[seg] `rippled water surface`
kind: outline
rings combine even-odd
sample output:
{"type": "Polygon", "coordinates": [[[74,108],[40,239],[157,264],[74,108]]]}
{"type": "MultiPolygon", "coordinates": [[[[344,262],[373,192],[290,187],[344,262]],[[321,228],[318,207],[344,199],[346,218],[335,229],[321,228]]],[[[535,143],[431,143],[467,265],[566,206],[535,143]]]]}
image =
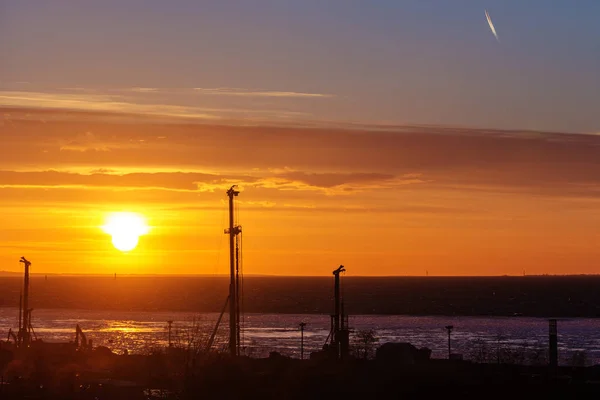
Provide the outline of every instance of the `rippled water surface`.
{"type": "MultiPolygon", "coordinates": [[[[380,343],[391,342],[409,342],[418,347],[427,347],[433,350],[433,357],[447,357],[447,334],[443,326],[453,325],[452,340],[452,352],[464,354],[467,359],[482,348],[494,353],[498,347],[515,349],[528,348],[546,349],[548,342],[548,320],[539,318],[510,317],[506,318],[474,317],[425,317],[360,315],[350,317],[349,324],[353,330],[374,329],[380,343]]],[[[153,346],[167,345],[167,320],[173,320],[172,341],[180,340],[193,320],[197,321],[203,334],[210,335],[219,314],[199,314],[171,312],[138,312],[36,309],[33,315],[33,326],[37,337],[47,341],[72,341],[75,337],[75,327],[78,323],[94,345],[104,345],[119,353],[127,350],[131,353],[143,352],[153,346]]],[[[302,321],[307,323],[304,336],[306,353],[320,349],[325,341],[330,329],[329,315],[267,314],[246,314],[244,318],[243,338],[247,354],[258,357],[268,355],[270,351],[277,351],[283,354],[299,357],[300,349],[300,335],[297,325],[302,321]]],[[[559,348],[561,363],[568,363],[574,351],[585,351],[588,363],[600,363],[600,319],[563,319],[558,321],[559,339],[559,348]]],[[[12,308],[0,309],[0,330],[5,336],[9,329],[17,327],[17,310],[12,308]]],[[[228,314],[225,314],[217,337],[216,346],[224,346],[227,333],[228,314]]]]}

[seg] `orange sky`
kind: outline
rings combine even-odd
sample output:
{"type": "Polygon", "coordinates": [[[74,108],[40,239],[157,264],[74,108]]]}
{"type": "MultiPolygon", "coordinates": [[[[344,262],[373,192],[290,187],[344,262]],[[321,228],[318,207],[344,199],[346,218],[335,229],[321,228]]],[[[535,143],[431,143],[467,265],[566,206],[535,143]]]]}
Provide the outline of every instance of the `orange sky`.
{"type": "Polygon", "coordinates": [[[0,113],[0,270],[20,271],[19,257],[24,256],[33,261],[33,273],[119,273],[218,274],[227,273],[226,201],[225,190],[234,183],[240,185],[239,209],[243,235],[244,273],[249,274],[324,275],[343,263],[352,275],[425,275],[469,275],[536,274],[599,273],[600,245],[600,136],[440,127],[398,126],[391,128],[337,126],[322,128],[214,125],[179,119],[158,120],[107,113],[81,113],[52,110],[5,108],[0,113]],[[100,228],[107,212],[132,211],[145,215],[153,230],[141,239],[137,249],[126,255],[114,249],[109,238],[100,228]]]}

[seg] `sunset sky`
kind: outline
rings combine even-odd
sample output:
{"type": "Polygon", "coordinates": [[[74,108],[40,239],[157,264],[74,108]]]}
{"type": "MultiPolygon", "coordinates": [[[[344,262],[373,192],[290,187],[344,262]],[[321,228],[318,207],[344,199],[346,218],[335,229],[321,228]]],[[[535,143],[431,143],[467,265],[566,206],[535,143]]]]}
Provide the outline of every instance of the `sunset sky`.
{"type": "Polygon", "coordinates": [[[432,1],[231,1],[153,0],[51,1],[3,0],[0,9],[0,271],[21,271],[20,256],[31,259],[33,273],[97,273],[222,274],[228,271],[226,189],[233,184],[241,186],[239,204],[245,274],[330,275],[333,268],[344,263],[351,275],[468,275],[599,273],[600,265],[600,4],[597,0],[559,1],[432,1]],[[151,228],[135,250],[125,254],[115,249],[102,227],[108,212],[133,211],[146,217],[151,228]],[[497,42],[488,26],[484,13],[487,9],[500,36],[497,42]]]}

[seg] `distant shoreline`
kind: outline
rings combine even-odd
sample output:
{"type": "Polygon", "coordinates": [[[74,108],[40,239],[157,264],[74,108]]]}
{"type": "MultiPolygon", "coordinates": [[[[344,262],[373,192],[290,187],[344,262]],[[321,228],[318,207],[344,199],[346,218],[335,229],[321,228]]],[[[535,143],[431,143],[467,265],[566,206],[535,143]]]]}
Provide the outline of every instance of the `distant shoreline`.
{"type": "MultiPolygon", "coordinates": [[[[559,276],[462,277],[361,277],[349,276],[341,279],[345,310],[350,315],[495,316],[510,316],[578,318],[600,318],[600,276],[583,276],[579,275],[559,276]]],[[[183,276],[132,275],[128,276],[58,275],[32,275],[31,280],[30,307],[107,310],[208,312],[220,312],[228,294],[229,278],[223,275],[183,276]]],[[[318,277],[248,276],[243,279],[243,310],[248,313],[291,314],[330,314],[333,310],[333,276],[329,275],[318,277]]],[[[17,275],[8,277],[0,277],[0,307],[18,307],[23,279],[17,275]]]]}
{"type": "MultiPolygon", "coordinates": [[[[600,316],[576,316],[578,317],[548,315],[549,316],[523,315],[516,316],[512,315],[478,314],[474,315],[440,314],[392,314],[366,313],[364,314],[352,314],[348,316],[351,319],[355,317],[405,317],[428,318],[457,318],[490,319],[529,319],[542,320],[555,319],[559,322],[564,321],[588,319],[589,320],[600,320],[600,316]]],[[[101,309],[61,307],[40,307],[35,311],[72,311],[115,312],[148,313],[169,313],[192,314],[220,314],[216,311],[206,311],[158,309],[129,309],[125,310],[116,308],[112,309],[101,309]]],[[[247,316],[262,315],[305,315],[320,316],[329,318],[330,313],[324,312],[288,313],[274,312],[247,312],[243,314],[247,316]]],[[[0,306],[0,310],[7,310],[14,311],[18,310],[18,306],[0,306]]]]}

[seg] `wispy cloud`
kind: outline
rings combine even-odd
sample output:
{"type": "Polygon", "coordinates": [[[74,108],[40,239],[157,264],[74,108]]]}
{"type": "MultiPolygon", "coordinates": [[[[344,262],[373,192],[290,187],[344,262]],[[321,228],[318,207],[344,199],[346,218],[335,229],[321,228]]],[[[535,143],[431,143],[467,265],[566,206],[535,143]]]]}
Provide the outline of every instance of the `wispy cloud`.
{"type": "MultiPolygon", "coordinates": [[[[240,108],[213,108],[177,105],[140,103],[121,95],[116,95],[85,93],[50,93],[19,91],[0,91],[0,101],[4,106],[15,107],[96,112],[105,112],[117,114],[132,114],[214,121],[215,120],[241,120],[256,121],[282,118],[286,119],[310,115],[306,113],[296,111],[240,108]]],[[[137,88],[145,92],[153,91],[153,88],[137,88]]]]}
{"type": "Polygon", "coordinates": [[[134,92],[145,93],[154,93],[159,91],[159,89],[158,88],[142,87],[134,87],[130,89],[130,90],[134,92]]]}
{"type": "Polygon", "coordinates": [[[60,89],[62,90],[72,92],[90,92],[91,90],[87,88],[81,87],[69,87],[65,88],[60,89]]]}
{"type": "Polygon", "coordinates": [[[298,98],[330,98],[336,96],[328,94],[296,92],[284,91],[274,91],[254,90],[238,88],[194,88],[195,91],[202,94],[211,95],[243,96],[252,97],[265,97],[298,98]]]}
{"type": "Polygon", "coordinates": [[[235,179],[222,179],[218,182],[214,181],[203,183],[198,182],[199,191],[206,192],[223,191],[233,184],[238,184],[244,187],[263,189],[271,189],[280,191],[315,192],[326,195],[349,195],[369,191],[393,188],[401,186],[420,184],[426,183],[428,181],[412,176],[401,176],[373,173],[334,173],[318,174],[299,171],[290,174],[277,174],[270,176],[263,176],[241,182],[235,179]]]}
{"type": "Polygon", "coordinates": [[[188,190],[184,189],[168,188],[157,186],[130,187],[128,186],[103,186],[81,185],[70,184],[58,185],[29,185],[25,184],[5,185],[0,184],[0,189],[5,189],[9,188],[18,189],[42,189],[46,190],[51,189],[70,189],[93,190],[101,190],[124,191],[155,191],[159,190],[163,191],[186,192],[193,192],[195,191],[190,189],[188,190]]]}
{"type": "Polygon", "coordinates": [[[33,154],[36,165],[45,168],[69,168],[73,166],[90,169],[102,168],[143,172],[148,168],[223,173],[218,182],[201,180],[196,190],[204,193],[222,189],[231,183],[246,184],[265,191],[292,194],[348,194],[361,192],[387,190],[394,188],[402,193],[435,187],[447,192],[451,190],[477,192],[488,190],[497,192],[534,193],[545,196],[600,197],[597,188],[600,183],[600,136],[501,131],[445,127],[398,127],[394,130],[292,129],[265,126],[251,127],[220,124],[156,124],[138,119],[138,124],[97,121],[91,116],[72,122],[57,121],[47,116],[57,112],[24,110],[20,113],[31,117],[16,118],[17,109],[8,110],[11,125],[7,124],[2,128],[3,144],[0,149],[0,164],[3,169],[23,169],[22,153],[33,154]],[[252,176],[255,180],[239,179],[227,180],[233,173],[252,176]]]}
{"type": "Polygon", "coordinates": [[[217,115],[204,112],[193,107],[167,105],[145,104],[138,104],[130,102],[119,96],[108,95],[76,94],[62,94],[31,92],[0,92],[0,100],[5,106],[22,107],[34,107],[54,109],[63,109],[89,111],[96,111],[146,114],[203,119],[220,119],[217,115]]]}
{"type": "MultiPolygon", "coordinates": [[[[190,94],[213,95],[247,97],[297,98],[332,98],[337,96],[331,94],[290,91],[224,87],[212,88],[190,87],[186,88],[178,87],[148,87],[144,86],[136,87],[88,87],[72,86],[68,87],[36,89],[41,93],[61,93],[65,94],[72,93],[84,93],[100,95],[147,94],[189,95],[190,94]]],[[[3,90],[12,91],[17,91],[21,90],[20,88],[7,86],[3,90]]],[[[12,85],[20,86],[24,86],[25,82],[19,82],[12,85]]],[[[27,91],[30,88],[22,88],[27,91]]]]}
{"type": "Polygon", "coordinates": [[[142,140],[136,140],[130,139],[127,141],[113,139],[109,140],[97,137],[94,133],[89,131],[78,135],[72,138],[64,140],[63,139],[59,140],[59,149],[62,151],[76,151],[80,152],[93,151],[99,151],[106,152],[115,149],[127,149],[138,148],[146,141],[142,140]]]}
{"type": "Polygon", "coordinates": [[[337,173],[315,174],[298,171],[291,176],[284,174],[266,175],[224,175],[183,172],[161,172],[153,173],[141,172],[118,175],[108,172],[100,172],[89,174],[72,173],[48,170],[26,172],[0,171],[0,188],[37,188],[41,189],[56,188],[78,188],[82,189],[99,188],[108,188],[124,190],[153,190],[159,188],[163,190],[209,192],[224,191],[233,184],[238,184],[243,188],[270,189],[288,191],[319,192],[326,195],[346,195],[366,191],[423,183],[426,180],[416,178],[373,173],[337,173]]]}

